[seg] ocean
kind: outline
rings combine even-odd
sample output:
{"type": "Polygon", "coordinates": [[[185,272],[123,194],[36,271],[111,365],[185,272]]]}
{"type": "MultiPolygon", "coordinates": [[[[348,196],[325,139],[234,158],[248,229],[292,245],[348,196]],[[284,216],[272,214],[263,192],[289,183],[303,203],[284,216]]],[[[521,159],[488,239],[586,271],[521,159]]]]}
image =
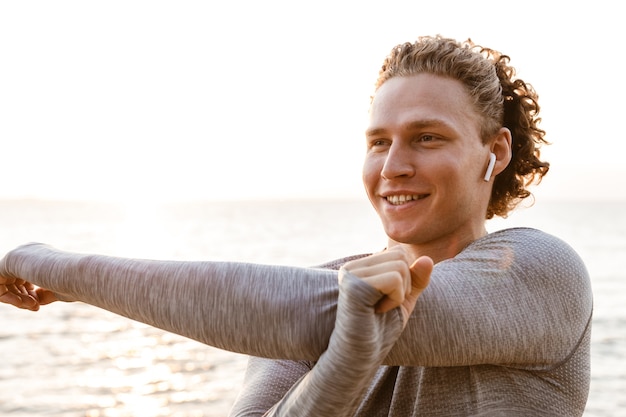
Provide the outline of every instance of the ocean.
{"type": "MultiPolygon", "coordinates": [[[[87,417],[226,416],[241,385],[246,362],[245,356],[217,349],[131,321],[80,303],[55,303],[35,313],[0,304],[0,415],[19,417],[87,417]]],[[[125,204],[84,202],[0,201],[0,249],[3,253],[20,244],[33,241],[44,242],[65,250],[144,258],[188,260],[225,260],[308,266],[351,254],[377,251],[384,247],[385,239],[375,215],[365,200],[277,200],[181,203],[134,202],[125,204]]],[[[626,416],[626,202],[581,202],[550,201],[536,203],[534,207],[520,209],[508,219],[488,222],[489,231],[512,226],[532,226],[559,236],[575,248],[585,261],[590,272],[594,293],[594,315],[592,341],[592,381],[585,417],[626,416]]]]}

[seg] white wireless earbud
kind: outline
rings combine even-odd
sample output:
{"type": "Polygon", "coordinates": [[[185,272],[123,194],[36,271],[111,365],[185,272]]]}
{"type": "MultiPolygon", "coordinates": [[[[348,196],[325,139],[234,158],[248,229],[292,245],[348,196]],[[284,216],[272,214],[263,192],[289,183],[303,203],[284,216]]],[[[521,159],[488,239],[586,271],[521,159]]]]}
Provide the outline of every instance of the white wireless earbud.
{"type": "Polygon", "coordinates": [[[490,181],[492,175],[496,160],[496,156],[495,154],[491,152],[490,155],[490,159],[484,178],[485,181],[488,182],[490,181]]]}

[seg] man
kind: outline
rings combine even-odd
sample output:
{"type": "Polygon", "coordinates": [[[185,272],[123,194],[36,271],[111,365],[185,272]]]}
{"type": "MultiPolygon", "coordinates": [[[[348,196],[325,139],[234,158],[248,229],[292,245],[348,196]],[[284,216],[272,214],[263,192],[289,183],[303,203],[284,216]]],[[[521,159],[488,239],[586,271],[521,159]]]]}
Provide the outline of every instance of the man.
{"type": "Polygon", "coordinates": [[[563,241],[533,229],[509,229],[487,235],[484,222],[495,215],[505,216],[520,200],[528,196],[527,185],[545,175],[549,165],[539,160],[539,146],[544,142],[544,132],[537,127],[539,106],[535,92],[516,76],[506,57],[494,51],[440,37],[426,37],[395,47],[383,64],[372,100],[363,175],[366,190],[389,238],[386,251],[368,256],[353,256],[311,269],[229,263],[148,261],[66,253],[43,245],[27,245],[10,252],[0,265],[0,300],[31,310],[58,299],[83,301],[217,347],[253,355],[246,374],[244,388],[231,414],[235,416],[366,416],[583,415],[589,384],[589,347],[592,300],[588,274],[580,258],[563,241]]]}

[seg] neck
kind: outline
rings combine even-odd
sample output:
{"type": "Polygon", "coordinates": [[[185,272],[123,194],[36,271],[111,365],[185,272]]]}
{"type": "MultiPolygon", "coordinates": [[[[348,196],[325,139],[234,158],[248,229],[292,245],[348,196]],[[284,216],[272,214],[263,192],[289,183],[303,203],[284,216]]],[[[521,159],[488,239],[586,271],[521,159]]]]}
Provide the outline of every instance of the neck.
{"type": "Polygon", "coordinates": [[[399,245],[401,245],[408,249],[415,259],[421,256],[429,256],[435,264],[444,260],[449,259],[454,257],[464,250],[471,243],[487,234],[487,231],[483,224],[481,228],[470,233],[459,235],[444,237],[435,241],[414,244],[398,242],[390,238],[388,242],[388,248],[399,245]]]}

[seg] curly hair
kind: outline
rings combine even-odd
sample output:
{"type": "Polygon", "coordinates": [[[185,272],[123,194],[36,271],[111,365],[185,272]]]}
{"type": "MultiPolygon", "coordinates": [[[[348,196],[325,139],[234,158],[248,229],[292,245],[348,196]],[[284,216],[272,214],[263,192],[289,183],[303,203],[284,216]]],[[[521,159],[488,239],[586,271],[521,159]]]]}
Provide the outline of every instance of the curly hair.
{"type": "Polygon", "coordinates": [[[540,123],[538,97],[532,86],[517,78],[515,69],[509,65],[510,58],[497,51],[474,44],[471,39],[461,42],[439,36],[425,36],[412,43],[404,43],[394,47],[384,62],[375,85],[375,90],[392,77],[415,75],[421,73],[428,73],[454,78],[464,85],[472,100],[478,114],[482,116],[481,135],[484,144],[502,127],[508,128],[512,135],[512,158],[505,170],[496,176],[486,215],[487,220],[497,216],[504,217],[524,199],[531,195],[528,186],[534,183],[538,184],[549,169],[549,163],[540,160],[540,147],[548,142],[544,139],[545,131],[537,127],[540,123]]]}

